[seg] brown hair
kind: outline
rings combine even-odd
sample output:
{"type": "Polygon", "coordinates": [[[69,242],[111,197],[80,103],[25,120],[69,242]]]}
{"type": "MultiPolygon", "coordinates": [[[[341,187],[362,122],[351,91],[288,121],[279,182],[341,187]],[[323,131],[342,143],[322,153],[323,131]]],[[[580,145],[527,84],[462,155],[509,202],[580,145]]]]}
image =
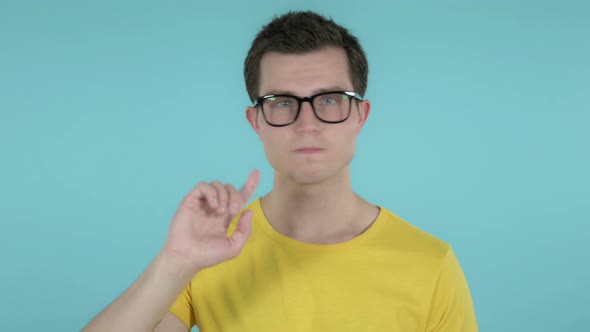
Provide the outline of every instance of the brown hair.
{"type": "Polygon", "coordinates": [[[368,77],[368,64],[365,53],[357,38],[351,34],[347,29],[337,24],[332,20],[311,11],[291,11],[281,16],[276,16],[266,25],[262,28],[253,41],[244,64],[244,76],[249,97],[253,102],[259,95],[259,73],[261,57],[267,52],[277,52],[287,54],[300,54],[321,49],[328,46],[340,47],[344,49],[347,55],[351,80],[356,93],[364,96],[366,90],[368,77]]]}

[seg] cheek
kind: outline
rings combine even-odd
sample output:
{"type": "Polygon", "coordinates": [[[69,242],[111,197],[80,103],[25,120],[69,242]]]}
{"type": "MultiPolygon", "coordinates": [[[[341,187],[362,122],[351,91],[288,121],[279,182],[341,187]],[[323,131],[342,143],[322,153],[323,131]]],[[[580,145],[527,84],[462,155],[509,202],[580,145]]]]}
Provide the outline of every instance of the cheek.
{"type": "Polygon", "coordinates": [[[353,135],[345,141],[343,143],[341,147],[340,154],[343,159],[347,162],[351,161],[355,153],[356,147],[356,137],[353,135]]]}
{"type": "Polygon", "coordinates": [[[280,137],[274,136],[262,135],[261,137],[263,145],[264,150],[268,160],[271,165],[274,166],[278,165],[281,161],[285,159],[284,152],[288,150],[286,145],[280,137]]]}
{"type": "Polygon", "coordinates": [[[339,147],[339,150],[341,154],[349,155],[350,153],[354,153],[356,143],[357,135],[355,131],[355,127],[350,126],[346,128],[338,135],[338,139],[336,141],[339,147]]]}

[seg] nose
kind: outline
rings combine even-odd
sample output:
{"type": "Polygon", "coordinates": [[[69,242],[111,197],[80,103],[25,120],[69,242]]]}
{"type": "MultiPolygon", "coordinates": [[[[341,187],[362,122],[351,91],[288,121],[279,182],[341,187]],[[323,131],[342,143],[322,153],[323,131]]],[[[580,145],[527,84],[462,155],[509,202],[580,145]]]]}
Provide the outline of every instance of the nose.
{"type": "Polygon", "coordinates": [[[297,119],[294,124],[297,128],[297,132],[317,132],[319,129],[320,121],[315,115],[311,105],[309,102],[303,102],[297,119]]]}

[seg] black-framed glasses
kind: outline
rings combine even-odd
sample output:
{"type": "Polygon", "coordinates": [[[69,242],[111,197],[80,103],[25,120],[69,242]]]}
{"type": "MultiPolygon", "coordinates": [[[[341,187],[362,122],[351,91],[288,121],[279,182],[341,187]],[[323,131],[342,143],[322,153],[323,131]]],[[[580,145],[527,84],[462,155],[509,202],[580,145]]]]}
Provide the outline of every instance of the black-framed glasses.
{"type": "Polygon", "coordinates": [[[256,98],[254,107],[260,106],[265,121],[270,125],[276,127],[280,127],[290,125],[296,121],[300,113],[302,102],[310,102],[314,115],[322,122],[333,124],[346,121],[350,115],[353,98],[360,101],[364,100],[359,94],[353,91],[330,91],[320,93],[307,97],[301,97],[285,94],[272,94],[263,96],[256,98]]]}

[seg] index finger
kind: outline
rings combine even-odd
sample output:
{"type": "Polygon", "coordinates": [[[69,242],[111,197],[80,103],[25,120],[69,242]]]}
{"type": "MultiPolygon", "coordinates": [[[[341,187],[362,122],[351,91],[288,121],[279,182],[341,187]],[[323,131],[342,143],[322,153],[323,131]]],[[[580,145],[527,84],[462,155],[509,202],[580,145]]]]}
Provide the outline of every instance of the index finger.
{"type": "Polygon", "coordinates": [[[242,199],[244,204],[247,202],[255,191],[258,185],[260,177],[260,172],[256,169],[254,169],[250,174],[246,182],[240,191],[240,195],[242,199]]]}

